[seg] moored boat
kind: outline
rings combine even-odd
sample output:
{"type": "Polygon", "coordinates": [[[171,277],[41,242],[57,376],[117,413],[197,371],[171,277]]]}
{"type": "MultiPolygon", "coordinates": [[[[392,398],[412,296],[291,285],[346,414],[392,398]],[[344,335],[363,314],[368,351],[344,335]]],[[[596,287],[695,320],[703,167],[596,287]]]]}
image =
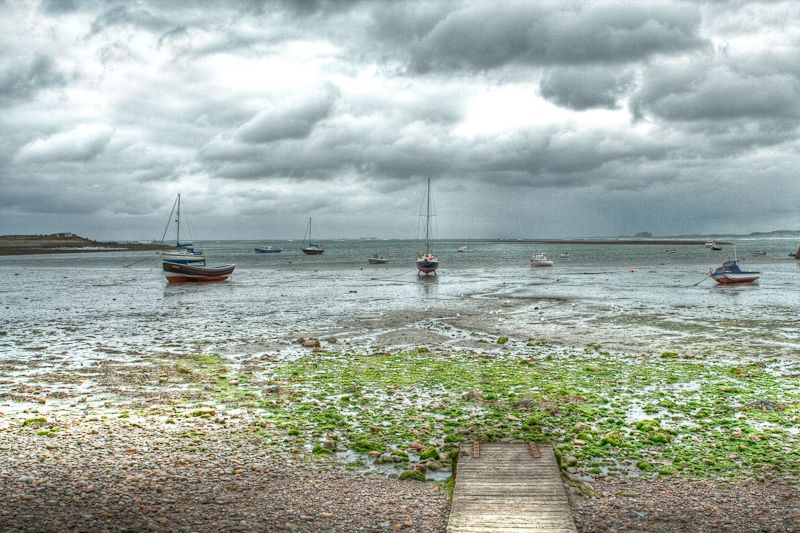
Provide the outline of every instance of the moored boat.
{"type": "Polygon", "coordinates": [[[469,253],[474,251],[468,246],[465,245],[458,248],[457,247],[457,252],[462,253],[469,253]]]}
{"type": "Polygon", "coordinates": [[[419,274],[435,274],[439,266],[439,261],[432,251],[430,241],[430,220],[431,216],[430,212],[431,208],[430,193],[430,178],[427,179],[427,197],[425,223],[425,244],[426,248],[424,252],[418,255],[416,262],[416,266],[419,274]]]}
{"type": "Polygon", "coordinates": [[[311,242],[311,218],[310,216],[308,223],[307,229],[303,241],[304,246],[302,248],[302,252],[307,255],[319,255],[324,253],[324,249],[321,244],[311,242]]]}
{"type": "Polygon", "coordinates": [[[181,242],[180,236],[181,218],[181,194],[179,193],[173,206],[164,234],[166,233],[172,220],[173,213],[175,213],[176,237],[175,249],[163,251],[160,254],[162,261],[168,261],[174,263],[192,265],[205,265],[205,256],[202,250],[194,248],[192,242],[181,242]]]}
{"type": "Polygon", "coordinates": [[[539,252],[533,254],[530,260],[530,265],[533,267],[540,267],[553,266],[554,262],[552,260],[548,259],[545,253],[539,252]]]}
{"type": "Polygon", "coordinates": [[[709,272],[709,276],[713,278],[717,283],[722,284],[751,283],[757,281],[760,277],[760,272],[750,271],[744,271],[739,267],[736,259],[724,262],[721,267],[713,269],[709,272]]]}
{"type": "Polygon", "coordinates": [[[260,247],[255,247],[255,252],[258,253],[278,253],[282,252],[282,249],[273,247],[274,246],[258,246],[260,247]]]}
{"type": "Polygon", "coordinates": [[[383,264],[388,263],[389,259],[375,253],[372,257],[368,258],[368,262],[371,264],[383,264]]]}
{"type": "Polygon", "coordinates": [[[206,282],[225,281],[230,277],[235,268],[234,264],[211,266],[188,264],[183,264],[166,261],[162,261],[162,267],[166,278],[169,283],[188,282],[206,282]]]}

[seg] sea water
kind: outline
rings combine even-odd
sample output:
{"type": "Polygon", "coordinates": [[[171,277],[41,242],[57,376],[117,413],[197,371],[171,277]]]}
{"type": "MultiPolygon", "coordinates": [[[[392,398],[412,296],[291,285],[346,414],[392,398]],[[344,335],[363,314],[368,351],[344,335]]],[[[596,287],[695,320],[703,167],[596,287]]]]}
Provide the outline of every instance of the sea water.
{"type": "Polygon", "coordinates": [[[410,346],[415,344],[414,332],[435,331],[437,321],[450,319],[449,346],[459,350],[460,340],[489,332],[575,345],[597,343],[628,351],[676,351],[703,354],[800,355],[800,263],[788,256],[798,243],[784,239],[743,239],[735,241],[742,269],[761,271],[760,283],[720,287],[706,277],[709,269],[732,257],[733,245],[716,252],[697,244],[595,244],[441,241],[433,244],[441,263],[438,276],[418,277],[414,262],[421,245],[413,241],[349,240],[323,242],[324,256],[304,256],[299,242],[268,242],[284,251],[278,254],[255,254],[256,241],[203,242],[209,264],[236,263],[236,273],[225,283],[167,285],[155,252],[79,253],[0,257],[0,360],[58,361],[59,366],[78,368],[97,360],[134,358],[141,353],[213,351],[230,358],[274,351],[290,352],[298,337],[337,336],[354,341],[348,349],[369,352],[382,332],[404,328],[412,332],[403,337],[410,346]],[[555,266],[531,268],[528,260],[534,251],[547,253],[555,266]],[[368,258],[377,253],[391,260],[385,265],[368,265],[368,258]],[[456,250],[466,244],[474,251],[465,254],[456,250]],[[766,251],[767,256],[751,256],[753,250],[766,251]],[[462,314],[474,319],[459,322],[462,314]]]}

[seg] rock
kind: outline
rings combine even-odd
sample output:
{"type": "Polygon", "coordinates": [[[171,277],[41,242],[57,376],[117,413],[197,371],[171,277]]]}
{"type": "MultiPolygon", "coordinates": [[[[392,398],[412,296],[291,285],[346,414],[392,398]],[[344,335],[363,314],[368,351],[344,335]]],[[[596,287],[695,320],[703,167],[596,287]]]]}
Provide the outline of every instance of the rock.
{"type": "Polygon", "coordinates": [[[424,450],[425,448],[425,446],[417,442],[412,442],[410,445],[411,448],[418,452],[424,450]]]}
{"type": "Polygon", "coordinates": [[[315,339],[306,339],[300,344],[304,347],[313,348],[319,348],[320,344],[319,340],[315,339]]]}
{"type": "Polygon", "coordinates": [[[369,458],[375,459],[381,456],[381,452],[379,451],[374,450],[369,452],[367,454],[369,458]]]}
{"type": "Polygon", "coordinates": [[[431,460],[426,461],[423,463],[427,469],[433,471],[440,470],[443,468],[443,464],[439,461],[434,459],[429,459],[431,460]]]}
{"type": "Polygon", "coordinates": [[[336,516],[332,513],[328,512],[323,512],[319,514],[319,517],[323,519],[327,519],[329,520],[334,518],[336,516]]]}
{"type": "Polygon", "coordinates": [[[325,341],[331,344],[336,344],[338,343],[338,339],[336,337],[332,336],[328,338],[325,341]]]}
{"type": "Polygon", "coordinates": [[[462,399],[470,399],[478,401],[482,401],[484,399],[483,397],[478,391],[474,390],[470,390],[462,396],[462,399]]]}

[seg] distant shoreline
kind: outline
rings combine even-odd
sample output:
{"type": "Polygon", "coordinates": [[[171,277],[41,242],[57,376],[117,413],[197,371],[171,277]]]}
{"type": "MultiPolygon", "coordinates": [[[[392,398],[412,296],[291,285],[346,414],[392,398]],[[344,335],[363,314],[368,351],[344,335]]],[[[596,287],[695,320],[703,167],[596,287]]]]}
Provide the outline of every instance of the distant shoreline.
{"type": "Polygon", "coordinates": [[[170,247],[156,244],[105,242],[95,241],[73,234],[54,234],[52,235],[10,235],[0,236],[0,256],[52,254],[63,253],[82,253],[124,251],[146,251],[166,249],[170,247]]]}
{"type": "MultiPolygon", "coordinates": [[[[536,240],[491,240],[485,242],[500,243],[539,244],[586,244],[590,245],[597,244],[636,245],[704,245],[706,241],[702,240],[672,239],[562,239],[540,239],[536,240]]],[[[720,241],[716,241],[719,245],[730,245],[730,242],[720,241]]]]}

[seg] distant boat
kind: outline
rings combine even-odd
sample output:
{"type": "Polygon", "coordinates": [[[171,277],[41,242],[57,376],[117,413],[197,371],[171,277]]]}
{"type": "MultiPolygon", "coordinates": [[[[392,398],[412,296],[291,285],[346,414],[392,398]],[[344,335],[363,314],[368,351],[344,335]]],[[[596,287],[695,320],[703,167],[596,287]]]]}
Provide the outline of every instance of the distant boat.
{"type": "Polygon", "coordinates": [[[474,251],[474,250],[465,245],[466,246],[462,246],[457,249],[457,252],[462,253],[469,253],[474,251]]]}
{"type": "Polygon", "coordinates": [[[676,249],[668,249],[664,251],[666,252],[664,253],[675,254],[677,253],[676,249]]]}
{"type": "Polygon", "coordinates": [[[704,244],[705,247],[710,248],[716,244],[714,240],[709,240],[711,239],[707,240],[706,241],[704,244]]]}
{"type": "Polygon", "coordinates": [[[306,233],[304,236],[303,243],[304,245],[302,249],[303,253],[307,255],[319,255],[324,253],[324,248],[320,244],[311,242],[311,216],[308,222],[306,233]]]}
{"type": "Polygon", "coordinates": [[[531,267],[542,267],[553,266],[554,262],[548,259],[545,253],[540,252],[538,253],[534,253],[531,258],[530,263],[531,267]]]}
{"type": "MultiPolygon", "coordinates": [[[[235,264],[229,264],[210,267],[206,265],[206,258],[202,251],[192,248],[190,243],[180,243],[180,218],[181,196],[179,193],[172,211],[176,213],[176,250],[161,252],[162,270],[169,283],[184,282],[201,282],[224,281],[232,274],[235,268],[235,264]]],[[[169,219],[172,220],[172,212],[169,219]]]]}
{"type": "Polygon", "coordinates": [[[389,259],[384,257],[377,254],[376,254],[371,257],[367,260],[371,264],[383,264],[388,263],[389,259]]]}
{"type": "Polygon", "coordinates": [[[764,251],[759,251],[755,250],[757,251],[752,251],[752,256],[766,256],[768,252],[764,251]]]}
{"type": "Polygon", "coordinates": [[[425,252],[418,255],[416,262],[416,266],[418,270],[418,275],[423,274],[427,275],[432,273],[435,274],[439,266],[439,261],[432,251],[430,241],[430,220],[431,216],[430,212],[431,208],[430,195],[430,178],[427,179],[427,200],[426,207],[425,230],[425,252]]]}
{"type": "Polygon", "coordinates": [[[710,248],[712,250],[717,251],[722,250],[722,247],[720,246],[715,242],[710,248]]]}
{"type": "Polygon", "coordinates": [[[282,249],[278,248],[274,248],[273,246],[262,246],[260,247],[255,247],[255,252],[258,253],[266,253],[264,254],[273,253],[278,253],[282,252],[282,249]]]}
{"type": "MultiPolygon", "coordinates": [[[[181,214],[181,194],[179,193],[174,204],[167,223],[164,234],[168,231],[170,225],[173,221],[172,217],[175,213],[176,237],[175,249],[163,251],[160,254],[161,260],[173,263],[192,265],[205,265],[205,257],[202,249],[194,249],[192,242],[181,242],[180,236],[181,214]]],[[[163,236],[161,241],[163,244],[163,236]]]]}

